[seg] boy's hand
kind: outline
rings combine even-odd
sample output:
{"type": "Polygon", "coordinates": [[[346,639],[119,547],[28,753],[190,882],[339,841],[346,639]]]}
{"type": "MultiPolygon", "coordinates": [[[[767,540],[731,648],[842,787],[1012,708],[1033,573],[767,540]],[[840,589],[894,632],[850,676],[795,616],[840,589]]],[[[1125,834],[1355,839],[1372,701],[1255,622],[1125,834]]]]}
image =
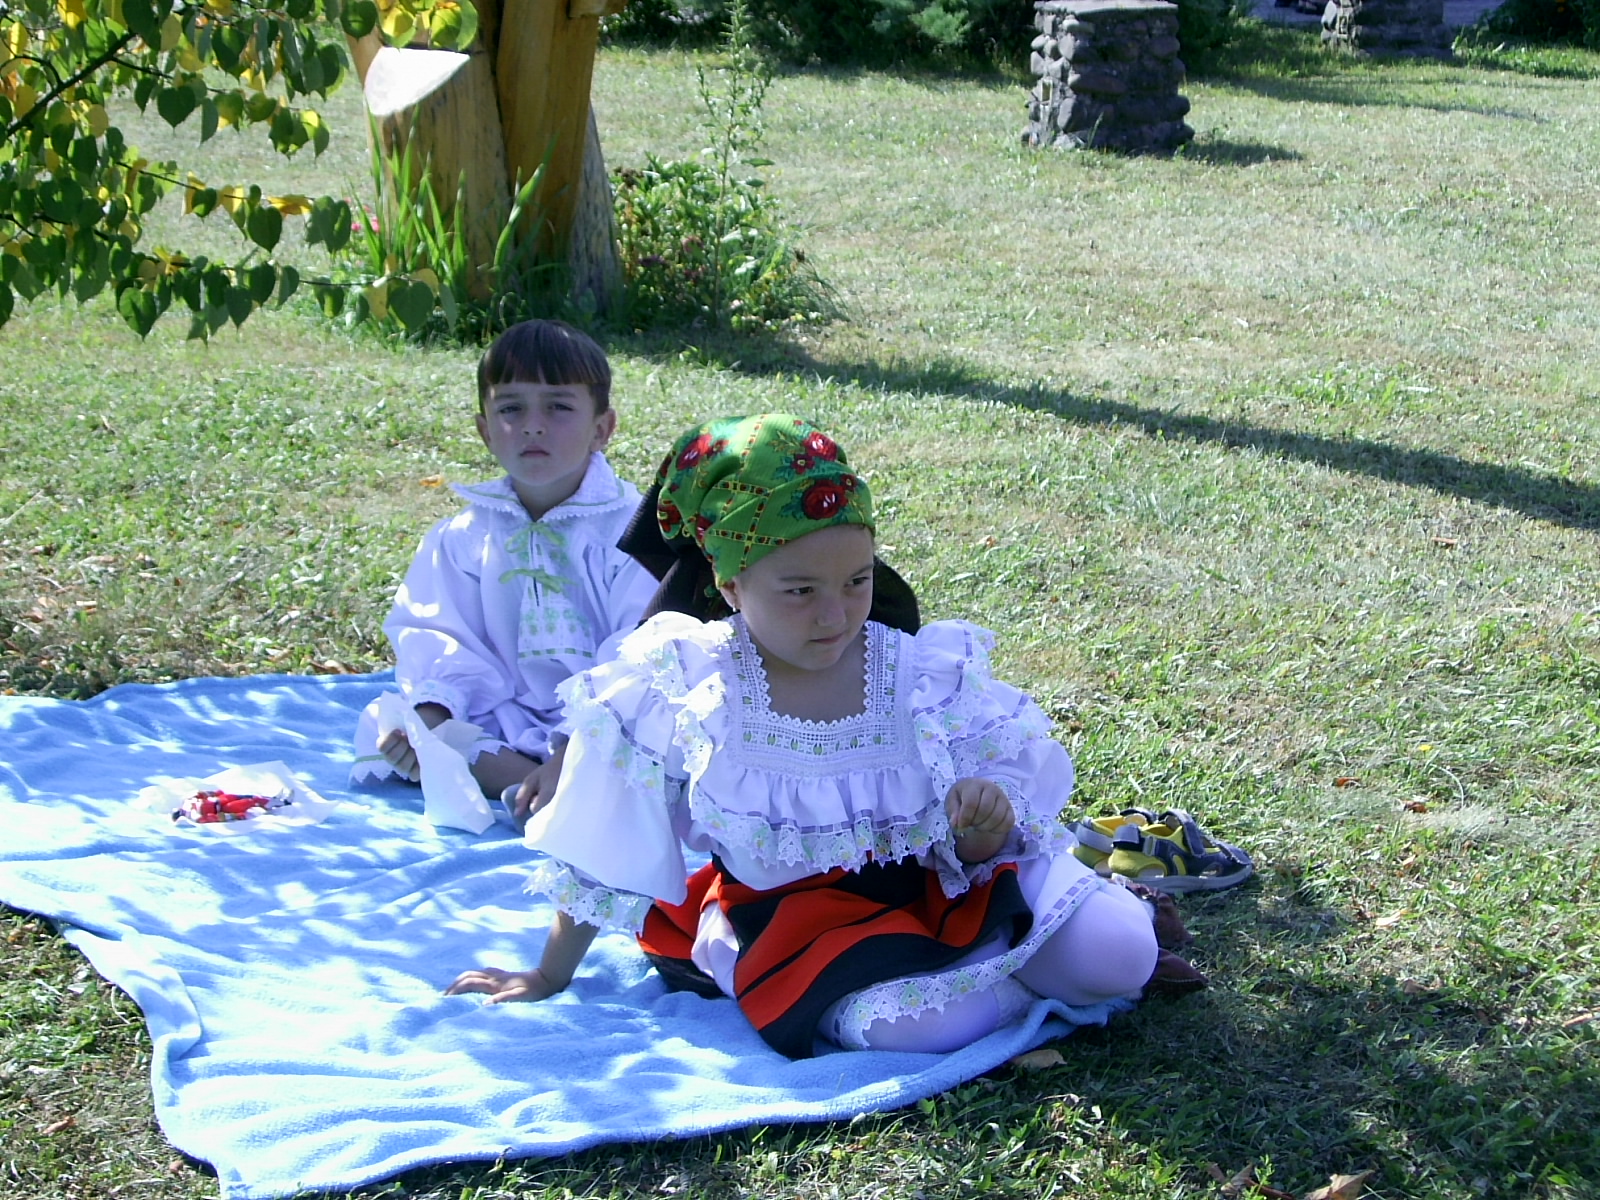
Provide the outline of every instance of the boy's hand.
{"type": "Polygon", "coordinates": [[[413,782],[420,782],[420,765],[415,751],[402,728],[394,728],[377,745],[378,750],[396,772],[413,782]]]}
{"type": "Polygon", "coordinates": [[[1004,790],[991,780],[969,777],[956,781],[947,795],[945,808],[955,841],[956,856],[964,863],[984,862],[1000,851],[1016,823],[1014,811],[1004,790]]]}
{"type": "Polygon", "coordinates": [[[552,752],[549,758],[536,766],[527,774],[518,790],[512,809],[514,817],[520,826],[550,802],[554,795],[559,781],[565,750],[564,745],[552,752]]]}
{"type": "Polygon", "coordinates": [[[524,972],[511,972],[495,968],[472,969],[464,972],[444,991],[446,995],[481,993],[487,995],[486,1005],[517,1001],[539,1001],[564,989],[551,985],[538,967],[524,972]]]}
{"type": "MultiPolygon", "coordinates": [[[[416,753],[403,728],[396,728],[389,731],[378,743],[377,749],[398,773],[413,782],[420,782],[420,766],[416,753]]],[[[438,704],[426,702],[414,707],[428,728],[435,728],[450,716],[449,710],[438,704]]]]}

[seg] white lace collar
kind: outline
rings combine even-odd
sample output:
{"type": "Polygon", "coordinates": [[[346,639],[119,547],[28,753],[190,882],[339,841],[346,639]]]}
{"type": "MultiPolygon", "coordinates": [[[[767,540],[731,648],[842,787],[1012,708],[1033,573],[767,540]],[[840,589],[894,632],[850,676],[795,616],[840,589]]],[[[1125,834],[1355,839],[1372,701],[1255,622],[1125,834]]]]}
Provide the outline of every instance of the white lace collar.
{"type": "MultiPolygon", "coordinates": [[[[631,509],[637,501],[615,473],[603,453],[594,452],[577,491],[560,504],[547,511],[540,520],[555,521],[585,517],[624,508],[631,509]]],[[[493,511],[505,512],[527,518],[527,512],[515,491],[509,475],[476,484],[451,484],[452,490],[468,502],[493,511]]]]}

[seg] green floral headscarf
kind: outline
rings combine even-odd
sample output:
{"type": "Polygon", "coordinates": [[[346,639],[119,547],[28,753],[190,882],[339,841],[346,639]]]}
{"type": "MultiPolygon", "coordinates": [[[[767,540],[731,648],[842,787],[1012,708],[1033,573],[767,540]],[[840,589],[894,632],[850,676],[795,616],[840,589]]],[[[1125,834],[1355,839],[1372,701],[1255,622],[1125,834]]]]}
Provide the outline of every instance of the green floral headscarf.
{"type": "Polygon", "coordinates": [[[764,414],[712,421],[679,437],[658,475],[657,521],[669,545],[692,541],[711,563],[716,584],[722,587],[772,550],[826,526],[853,524],[874,529],[869,487],[850,470],[843,451],[829,436],[804,419],[788,414],[764,414]]]}

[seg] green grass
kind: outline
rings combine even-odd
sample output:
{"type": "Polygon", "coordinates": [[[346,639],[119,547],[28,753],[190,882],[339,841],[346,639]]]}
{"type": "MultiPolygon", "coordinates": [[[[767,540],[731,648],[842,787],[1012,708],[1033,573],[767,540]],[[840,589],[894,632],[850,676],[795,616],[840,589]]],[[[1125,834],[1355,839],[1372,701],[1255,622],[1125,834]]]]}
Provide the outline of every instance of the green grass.
{"type": "MultiPolygon", "coordinates": [[[[1062,1042],[1063,1063],[1035,1073],[1006,1068],[926,1104],[845,1124],[753,1130],[678,1143],[605,1148],[544,1163],[423,1172],[361,1194],[480,1200],[519,1197],[1215,1196],[1209,1163],[1302,1195],[1334,1174],[1373,1169],[1369,1196],[1414,1200],[1600,1197],[1600,980],[1593,797],[1600,793],[1600,249],[1597,55],[1479,47],[1460,64],[1373,64],[1310,53],[1310,36],[1260,26],[1221,69],[1186,86],[1197,140],[1175,160],[1025,153],[1019,79],[796,70],[779,76],[766,103],[772,183],[850,319],[776,340],[617,339],[618,467],[642,480],[676,429],[713,414],[793,407],[835,431],[882,498],[884,553],[917,584],[929,616],[967,616],[999,630],[998,668],[1044,701],[1079,762],[1083,805],[1181,804],[1259,856],[1259,882],[1182,904],[1215,987],[1062,1042]]],[[[0,331],[0,688],[60,696],[191,674],[376,668],[388,658],[378,625],[419,533],[453,503],[438,483],[491,470],[471,428],[471,352],[391,349],[326,329],[293,307],[198,346],[173,322],[140,345],[107,307],[42,303],[0,331]]],[[[149,1112],[147,1045],[137,1011],[34,918],[8,915],[0,987],[0,1195],[25,1197],[214,1195],[215,1182],[164,1144],[149,1112]]],[[[698,148],[690,58],[612,49],[596,68],[596,111],[613,166],[698,148]]],[[[353,96],[338,96],[330,158],[280,169],[274,189],[343,192],[365,159],[353,96]]],[[[258,169],[224,138],[206,149],[219,180],[258,169]]],[[[150,128],[146,151],[178,141],[150,128]]]]}

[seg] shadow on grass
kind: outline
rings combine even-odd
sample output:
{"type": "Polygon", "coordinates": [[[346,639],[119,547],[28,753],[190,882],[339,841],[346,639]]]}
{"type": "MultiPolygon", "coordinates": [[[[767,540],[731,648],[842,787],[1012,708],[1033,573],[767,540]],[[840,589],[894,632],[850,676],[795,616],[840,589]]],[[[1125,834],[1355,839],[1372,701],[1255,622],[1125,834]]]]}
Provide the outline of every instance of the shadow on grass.
{"type": "Polygon", "coordinates": [[[1430,449],[1399,446],[1370,438],[1340,437],[1261,425],[1051,389],[1009,387],[975,375],[959,364],[939,361],[910,371],[870,362],[844,365],[820,363],[786,345],[746,342],[737,348],[752,355],[729,366],[755,375],[799,369],[822,380],[869,389],[976,399],[1044,413],[1077,425],[1138,429],[1149,436],[1254,451],[1269,457],[1313,463],[1333,471],[1374,478],[1521,513],[1527,517],[1577,529],[1600,530],[1600,487],[1525,467],[1471,459],[1430,449]]]}
{"type": "Polygon", "coordinates": [[[1248,141],[1240,142],[1210,138],[1202,135],[1178,150],[1176,156],[1217,166],[1247,167],[1273,162],[1299,161],[1304,157],[1300,152],[1280,146],[1248,141]]]}

